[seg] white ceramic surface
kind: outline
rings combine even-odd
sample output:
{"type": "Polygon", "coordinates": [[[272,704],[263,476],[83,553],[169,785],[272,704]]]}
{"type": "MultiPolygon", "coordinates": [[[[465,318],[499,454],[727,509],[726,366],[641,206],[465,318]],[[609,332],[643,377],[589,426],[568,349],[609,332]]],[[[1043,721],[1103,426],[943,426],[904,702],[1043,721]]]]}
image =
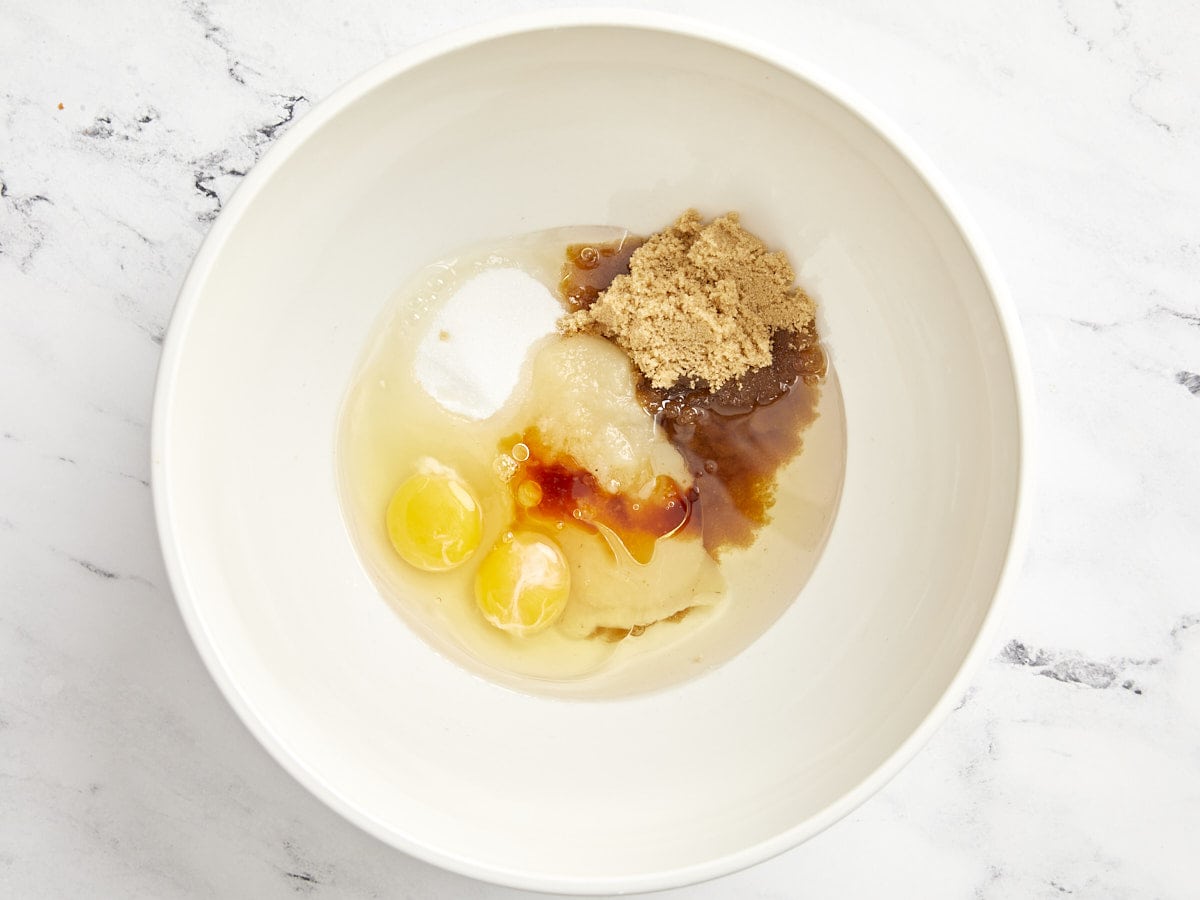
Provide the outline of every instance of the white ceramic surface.
{"type": "Polygon", "coordinates": [[[720,874],[758,861],[812,835],[861,802],[914,753],[962,690],[964,669],[986,639],[1018,524],[1026,447],[1015,326],[1003,297],[910,146],[843,103],[823,77],[776,62],[762,48],[734,49],[700,28],[647,20],[630,28],[564,18],[528,32],[491,29],[434,42],[363,75],[313,111],[261,161],[217,220],[186,281],[165,346],[154,419],[154,494],[169,574],[195,642],[232,704],[279,761],[325,801],[386,841],[446,867],[514,885],[579,892],[663,887],[720,874]],[[601,704],[542,700],[502,689],[448,664],[405,628],[364,576],[341,524],[331,462],[335,419],[352,368],[384,301],[410,271],[456,247],[496,236],[588,221],[653,231],[689,204],[713,212],[736,207],[769,244],[785,248],[822,305],[823,324],[845,391],[849,447],[842,507],[823,559],[803,595],[766,635],[729,664],[668,692],[601,704]]]}

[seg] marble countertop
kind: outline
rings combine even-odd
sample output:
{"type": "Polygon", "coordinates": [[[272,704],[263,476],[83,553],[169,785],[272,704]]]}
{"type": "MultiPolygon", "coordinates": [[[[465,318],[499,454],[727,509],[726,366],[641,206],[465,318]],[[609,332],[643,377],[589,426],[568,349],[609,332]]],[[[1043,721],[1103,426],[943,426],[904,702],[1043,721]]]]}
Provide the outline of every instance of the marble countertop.
{"type": "MultiPolygon", "coordinates": [[[[1200,8],[1188,0],[1057,0],[809,3],[677,1],[652,6],[700,16],[783,44],[857,88],[912,134],[957,186],[992,242],[1016,299],[1031,353],[1038,403],[1037,503],[1030,551],[999,643],[958,709],[919,757],[863,808],[804,846],[749,871],[665,897],[1196,897],[1200,823],[1200,149],[1200,8]]],[[[187,637],[160,562],[148,485],[148,417],[164,329],[185,269],[215,214],[277,135],[352,74],[433,34],[492,15],[542,6],[534,0],[235,4],[189,0],[38,3],[15,0],[0,10],[0,814],[0,897],[525,897],[446,873],[387,848],[326,809],[270,760],[222,699],[187,637]]]]}

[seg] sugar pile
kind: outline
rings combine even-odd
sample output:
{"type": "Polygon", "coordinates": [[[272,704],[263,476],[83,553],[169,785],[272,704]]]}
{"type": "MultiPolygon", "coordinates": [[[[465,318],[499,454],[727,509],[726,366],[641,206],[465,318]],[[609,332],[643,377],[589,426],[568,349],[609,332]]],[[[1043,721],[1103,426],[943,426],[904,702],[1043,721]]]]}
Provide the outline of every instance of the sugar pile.
{"type": "Polygon", "coordinates": [[[545,285],[520,269],[498,268],[485,270],[465,283],[449,298],[429,323],[428,330],[417,349],[413,373],[421,387],[447,410],[477,420],[488,418],[505,404],[517,384],[532,343],[555,331],[556,321],[562,314],[562,306],[545,285]]]}

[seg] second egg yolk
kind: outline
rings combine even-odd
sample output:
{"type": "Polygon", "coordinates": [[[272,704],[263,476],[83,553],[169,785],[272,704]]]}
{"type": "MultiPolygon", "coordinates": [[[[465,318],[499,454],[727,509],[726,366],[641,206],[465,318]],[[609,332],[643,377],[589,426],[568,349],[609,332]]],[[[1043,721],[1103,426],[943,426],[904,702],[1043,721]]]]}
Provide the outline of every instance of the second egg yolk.
{"type": "Polygon", "coordinates": [[[485,557],[476,575],[475,591],[478,607],[491,624],[514,635],[524,637],[543,631],[555,622],[565,609],[570,589],[570,574],[567,562],[560,548],[549,537],[530,531],[518,531],[505,535],[485,557]]]}

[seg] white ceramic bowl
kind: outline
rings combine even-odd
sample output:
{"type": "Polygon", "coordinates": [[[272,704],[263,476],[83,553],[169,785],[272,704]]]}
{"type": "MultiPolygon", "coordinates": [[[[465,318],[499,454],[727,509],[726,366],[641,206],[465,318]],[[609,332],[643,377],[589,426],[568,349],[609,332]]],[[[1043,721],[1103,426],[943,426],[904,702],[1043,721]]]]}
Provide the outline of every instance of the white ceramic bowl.
{"type": "Polygon", "coordinates": [[[222,690],[256,736],[310,791],[370,832],[413,855],[480,878],[537,889],[598,893],[662,888],[727,873],[793,846],[844,815],[892,776],[930,735],[961,691],[970,664],[987,651],[997,601],[1020,538],[1027,453],[1025,381],[1015,316],[962,213],[912,145],[827,78],[764,48],[669,18],[545,15],[474,30],[420,47],[361,76],[314,109],[257,165],[215,223],[185,283],[163,352],[153,429],[154,496],[167,567],[189,631],[222,690]],[[784,248],[822,304],[822,327],[843,382],[849,452],[841,509],[821,561],[802,595],[765,635],[726,665],[672,689],[628,699],[593,703],[528,696],[492,684],[437,656],[378,595],[355,555],[339,512],[332,452],[339,404],[373,323],[392,292],[417,266],[482,239],[572,224],[615,224],[650,233],[690,205],[712,214],[735,208],[769,244],[784,248]]]}

